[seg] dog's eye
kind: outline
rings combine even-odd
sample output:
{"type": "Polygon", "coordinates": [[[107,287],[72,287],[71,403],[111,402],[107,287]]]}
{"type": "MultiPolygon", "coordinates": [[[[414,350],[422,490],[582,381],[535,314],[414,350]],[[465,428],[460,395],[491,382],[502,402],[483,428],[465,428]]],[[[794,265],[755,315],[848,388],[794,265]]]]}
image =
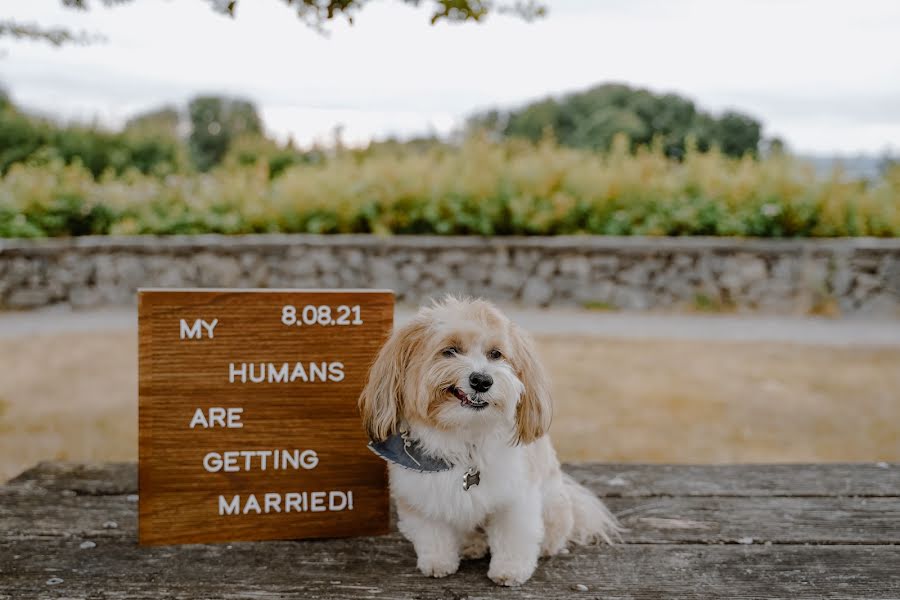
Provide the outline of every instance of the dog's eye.
{"type": "Polygon", "coordinates": [[[457,354],[458,354],[459,350],[457,347],[448,347],[442,350],[442,355],[445,357],[452,357],[457,354]]]}
{"type": "Polygon", "coordinates": [[[501,352],[497,349],[496,348],[491,350],[488,354],[489,358],[492,360],[498,360],[502,358],[503,356],[501,352]]]}

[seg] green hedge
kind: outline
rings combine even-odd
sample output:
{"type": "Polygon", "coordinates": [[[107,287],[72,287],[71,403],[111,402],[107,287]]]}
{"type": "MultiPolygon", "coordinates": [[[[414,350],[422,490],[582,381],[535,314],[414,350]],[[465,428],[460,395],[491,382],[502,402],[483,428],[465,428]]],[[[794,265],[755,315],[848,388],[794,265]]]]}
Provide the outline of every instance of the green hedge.
{"type": "Polygon", "coordinates": [[[435,147],[422,151],[394,148],[362,153],[347,152],[315,164],[280,165],[280,176],[272,179],[268,161],[234,161],[209,173],[149,176],[132,169],[116,176],[112,170],[96,179],[92,168],[58,159],[12,166],[0,181],[0,237],[28,237],[100,234],[159,234],[287,232],[333,233],[525,235],[583,234],[757,236],[763,237],[900,236],[900,168],[874,183],[849,181],[838,172],[827,178],[817,177],[811,168],[787,156],[733,159],[714,151],[701,153],[689,149],[682,161],[669,160],[660,147],[629,153],[627,140],[621,139],[605,154],[564,148],[548,141],[535,145],[523,142],[494,143],[475,137],[459,147],[435,147]]]}

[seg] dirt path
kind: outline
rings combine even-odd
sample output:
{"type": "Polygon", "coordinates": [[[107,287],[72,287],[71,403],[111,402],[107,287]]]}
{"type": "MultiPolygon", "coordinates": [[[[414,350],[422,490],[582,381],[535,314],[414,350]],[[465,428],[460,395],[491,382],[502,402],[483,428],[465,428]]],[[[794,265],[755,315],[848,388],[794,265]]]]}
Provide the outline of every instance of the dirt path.
{"type": "MultiPolygon", "coordinates": [[[[567,335],[538,335],[539,348],[554,382],[556,409],[552,432],[562,460],[680,462],[775,462],[900,460],[900,348],[817,346],[764,342],[623,339],[567,335]]],[[[0,339],[0,482],[42,459],[134,460],[136,456],[136,337],[133,326],[118,331],[7,335],[0,339]]]]}
{"type": "MultiPolygon", "coordinates": [[[[636,339],[778,342],[834,346],[900,346],[900,319],[837,319],[756,315],[675,314],[603,312],[578,309],[525,309],[503,306],[505,312],[515,321],[535,334],[552,335],[580,335],[636,339]]],[[[0,312],[0,339],[39,334],[132,331],[136,328],[136,311],[132,308],[111,308],[102,310],[78,311],[51,309],[20,313],[0,312]]],[[[398,323],[408,319],[415,309],[402,305],[397,312],[398,323]]]]}

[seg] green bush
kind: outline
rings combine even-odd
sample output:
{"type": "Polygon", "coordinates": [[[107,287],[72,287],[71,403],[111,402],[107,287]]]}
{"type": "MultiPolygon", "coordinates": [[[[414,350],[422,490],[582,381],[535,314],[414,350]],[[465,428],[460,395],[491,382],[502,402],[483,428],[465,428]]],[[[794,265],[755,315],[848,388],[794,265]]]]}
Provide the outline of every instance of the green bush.
{"type": "Polygon", "coordinates": [[[291,166],[313,162],[317,156],[313,153],[302,153],[296,150],[290,145],[283,147],[272,140],[261,135],[244,135],[232,141],[222,162],[227,168],[260,167],[266,169],[270,179],[278,177],[291,166]]]}
{"type": "Polygon", "coordinates": [[[631,153],[627,139],[618,137],[607,154],[571,149],[546,140],[538,144],[515,141],[496,143],[474,137],[459,147],[438,144],[412,149],[388,144],[365,152],[349,151],[324,161],[287,165],[273,178],[272,157],[251,142],[236,144],[221,168],[202,174],[175,173],[162,178],[127,169],[120,177],[109,172],[98,179],[82,164],[51,157],[40,163],[13,165],[0,181],[0,237],[26,237],[95,234],[143,234],[293,232],[327,233],[373,232],[383,234],[555,235],[559,234],[756,236],[763,237],[900,236],[900,167],[889,171],[881,181],[870,183],[850,181],[838,172],[827,178],[817,177],[812,168],[785,155],[735,159],[716,151],[700,152],[688,146],[682,160],[669,159],[660,144],[631,153]]]}
{"type": "Polygon", "coordinates": [[[181,169],[180,144],[176,138],[150,133],[137,133],[133,132],[113,133],[95,127],[77,126],[61,127],[49,122],[26,115],[10,104],[0,109],[0,173],[6,173],[14,164],[28,161],[41,163],[57,159],[67,164],[78,162],[88,169],[95,178],[108,171],[121,175],[129,169],[135,169],[145,174],[167,174],[181,169]]]}

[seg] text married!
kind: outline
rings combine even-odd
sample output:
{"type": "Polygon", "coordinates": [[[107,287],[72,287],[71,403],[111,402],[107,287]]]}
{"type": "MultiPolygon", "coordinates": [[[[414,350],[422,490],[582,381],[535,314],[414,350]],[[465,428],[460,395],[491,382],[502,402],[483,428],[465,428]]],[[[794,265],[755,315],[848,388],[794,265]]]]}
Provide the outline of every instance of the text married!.
{"type": "Polygon", "coordinates": [[[262,514],[300,512],[317,512],[353,510],[353,491],[304,491],[303,492],[275,493],[260,494],[258,499],[256,494],[250,494],[242,498],[240,495],[233,495],[230,500],[223,495],[219,495],[218,510],[220,516],[233,515],[262,514]]]}

